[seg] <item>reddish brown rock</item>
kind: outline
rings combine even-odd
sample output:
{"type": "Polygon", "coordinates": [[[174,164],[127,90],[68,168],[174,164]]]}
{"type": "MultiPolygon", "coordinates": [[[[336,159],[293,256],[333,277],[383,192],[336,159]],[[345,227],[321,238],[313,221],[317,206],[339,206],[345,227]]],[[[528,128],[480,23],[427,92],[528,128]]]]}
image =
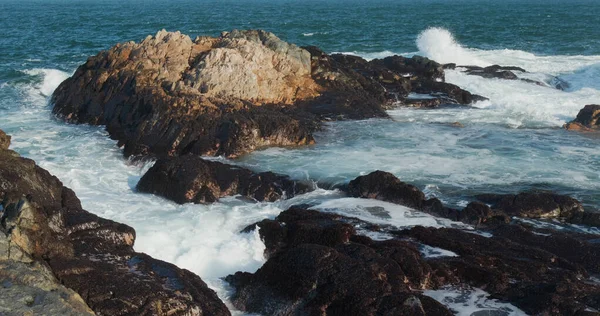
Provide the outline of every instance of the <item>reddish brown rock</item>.
{"type": "Polygon", "coordinates": [[[0,130],[0,150],[7,149],[9,148],[11,141],[11,136],[6,134],[4,131],[0,130]]]}
{"type": "Polygon", "coordinates": [[[581,109],[576,118],[572,121],[564,125],[564,127],[569,130],[586,131],[591,131],[596,130],[600,128],[600,105],[590,104],[581,109]]]}

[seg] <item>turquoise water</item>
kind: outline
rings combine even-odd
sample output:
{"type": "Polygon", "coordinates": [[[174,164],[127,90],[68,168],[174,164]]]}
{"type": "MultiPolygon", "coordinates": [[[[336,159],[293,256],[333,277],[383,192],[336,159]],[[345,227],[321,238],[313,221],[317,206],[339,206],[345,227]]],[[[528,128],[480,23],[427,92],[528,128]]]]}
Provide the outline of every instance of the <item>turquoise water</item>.
{"type": "Polygon", "coordinates": [[[590,212],[600,207],[600,136],[563,131],[560,126],[573,118],[585,104],[600,103],[600,1],[494,1],[490,0],[420,1],[286,1],[282,0],[218,1],[90,1],[86,0],[12,1],[0,0],[0,27],[5,31],[0,38],[0,128],[13,135],[13,148],[25,156],[33,158],[75,190],[87,210],[133,226],[138,234],[136,249],[199,273],[226,301],[230,290],[219,277],[241,270],[252,271],[261,266],[263,245],[256,233],[239,234],[241,228],[263,218],[273,217],[294,203],[317,203],[340,206],[338,211],[376,221],[364,209],[374,203],[391,212],[394,226],[426,225],[431,226],[457,225],[422,215],[405,216],[410,210],[381,202],[350,199],[328,188],[331,184],[344,183],[357,176],[378,169],[387,170],[452,205],[463,206],[477,193],[494,192],[512,193],[529,189],[546,189],[580,198],[590,212]],[[142,39],[162,28],[192,35],[217,35],[223,30],[257,28],[269,30],[286,40],[301,45],[316,45],[328,52],[342,52],[373,58],[397,54],[421,54],[443,62],[484,65],[498,64],[519,66],[532,71],[527,77],[546,81],[556,75],[572,85],[568,92],[521,82],[470,77],[458,71],[447,71],[446,80],[491,99],[468,109],[413,110],[400,108],[389,112],[392,119],[327,123],[314,146],[292,149],[273,148],[253,153],[233,162],[259,170],[273,170],[319,183],[323,188],[308,195],[274,203],[250,203],[231,198],[212,205],[177,205],[160,198],[136,193],[132,190],[147,167],[129,163],[100,127],[68,125],[52,117],[48,98],[56,86],[73,72],[86,58],[119,42],[142,39]],[[455,121],[464,124],[464,129],[450,126],[455,121]]]}

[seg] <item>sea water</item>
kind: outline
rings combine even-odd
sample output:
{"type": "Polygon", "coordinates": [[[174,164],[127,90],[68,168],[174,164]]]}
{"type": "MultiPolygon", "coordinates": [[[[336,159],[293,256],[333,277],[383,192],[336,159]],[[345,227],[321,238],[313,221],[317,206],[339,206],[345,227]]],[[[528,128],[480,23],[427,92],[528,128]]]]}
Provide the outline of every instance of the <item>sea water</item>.
{"type": "MultiPolygon", "coordinates": [[[[402,228],[414,225],[467,227],[385,202],[354,199],[330,188],[377,169],[388,171],[452,206],[463,207],[478,193],[513,193],[534,188],[572,195],[582,201],[590,212],[600,207],[600,139],[596,135],[564,131],[560,126],[572,119],[585,104],[600,103],[600,4],[595,1],[548,2],[535,0],[519,1],[464,0],[444,1],[303,1],[281,0],[222,1],[141,1],[0,0],[0,25],[4,32],[0,39],[0,128],[13,136],[12,148],[52,172],[77,193],[87,211],[133,226],[137,232],[136,249],[199,274],[227,303],[231,290],[221,278],[237,271],[256,271],[264,262],[264,245],[257,232],[239,233],[245,226],[266,218],[272,218],[293,204],[308,203],[321,211],[336,212],[402,228]],[[564,91],[525,82],[467,76],[458,69],[446,71],[446,80],[490,99],[468,108],[451,108],[430,110],[402,109],[388,111],[392,118],[328,123],[316,136],[317,145],[296,149],[269,148],[230,162],[260,171],[271,170],[314,181],[322,188],[308,194],[272,203],[251,203],[232,197],[210,205],[179,205],[152,195],[135,193],[135,185],[151,163],[141,165],[128,162],[102,127],[66,124],[52,117],[49,96],[87,57],[120,42],[142,39],[162,28],[192,35],[218,35],[221,30],[259,28],[274,32],[281,38],[300,45],[316,45],[328,52],[342,52],[372,59],[397,54],[408,56],[419,54],[444,63],[485,66],[495,64],[523,67],[531,72],[523,77],[544,81],[557,77],[571,85],[564,91]],[[368,212],[374,207],[384,211],[368,212]],[[452,126],[459,121],[464,127],[452,126]]],[[[447,288],[426,293],[464,315],[492,310],[502,315],[523,315],[515,306],[487,299],[484,291],[466,288],[447,288]]],[[[453,256],[451,251],[422,245],[422,252],[428,256],[453,256]]],[[[380,240],[390,237],[362,231],[380,240]]]]}

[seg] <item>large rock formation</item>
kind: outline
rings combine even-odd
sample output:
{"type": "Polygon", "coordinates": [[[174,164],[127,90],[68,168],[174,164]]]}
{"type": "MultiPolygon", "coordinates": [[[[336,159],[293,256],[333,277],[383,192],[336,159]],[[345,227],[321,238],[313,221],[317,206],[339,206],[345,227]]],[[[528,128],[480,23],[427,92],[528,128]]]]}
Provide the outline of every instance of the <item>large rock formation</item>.
{"type": "Polygon", "coordinates": [[[563,126],[568,130],[591,131],[600,129],[600,105],[590,104],[581,109],[576,118],[572,121],[568,123],[563,126]]]}
{"type": "Polygon", "coordinates": [[[178,157],[161,159],[156,162],[141,179],[136,188],[141,192],[153,193],[167,198],[181,204],[190,202],[197,203],[208,203],[217,201],[220,197],[238,194],[259,201],[274,201],[284,197],[290,198],[297,194],[305,193],[312,190],[312,186],[308,184],[291,180],[288,176],[280,175],[270,172],[255,173],[247,169],[219,162],[206,160],[194,155],[186,155],[178,157]]]}
{"type": "Polygon", "coordinates": [[[212,290],[196,275],[173,265],[134,251],[135,232],[131,227],[98,217],[82,209],[80,202],[73,191],[63,186],[59,180],[30,160],[22,157],[10,150],[0,149],[0,230],[5,237],[0,238],[0,266],[9,268],[0,272],[0,277],[9,282],[2,291],[4,299],[11,297],[19,298],[19,292],[32,311],[39,310],[41,304],[49,303],[42,313],[75,314],[89,313],[88,305],[97,315],[228,315],[229,311],[212,290]],[[73,292],[65,288],[72,289],[82,297],[85,303],[73,292]]]}
{"type": "Polygon", "coordinates": [[[69,122],[105,125],[111,136],[125,146],[125,156],[175,156],[187,153],[235,157],[262,147],[306,145],[314,142],[312,133],[323,119],[358,119],[388,116],[383,109],[404,99],[409,92],[414,90],[447,95],[449,102],[467,104],[476,99],[469,93],[455,86],[442,82],[444,78],[442,66],[423,57],[405,58],[398,56],[368,62],[359,57],[326,54],[314,47],[300,48],[282,41],[272,34],[264,31],[232,31],[217,38],[199,37],[194,40],[178,32],[161,31],[139,43],[130,42],[118,45],[91,58],[77,69],[74,75],[61,84],[53,94],[54,112],[69,122]]]}
{"type": "Polygon", "coordinates": [[[248,228],[260,227],[260,233],[265,242],[268,262],[254,274],[238,272],[225,278],[237,289],[231,300],[237,308],[249,312],[284,315],[304,314],[349,315],[450,315],[454,313],[419,292],[425,289],[437,289],[449,285],[462,286],[467,285],[482,288],[494,297],[512,303],[531,315],[589,315],[598,315],[590,311],[600,309],[600,288],[589,276],[599,272],[600,247],[594,240],[595,236],[549,231],[537,231],[520,225],[502,224],[489,231],[494,236],[486,237],[457,229],[415,227],[409,230],[393,231],[391,227],[377,227],[353,218],[310,210],[300,207],[292,207],[273,220],[264,220],[248,228]],[[354,227],[388,233],[391,240],[377,241],[357,234],[354,227]],[[453,251],[457,256],[426,257],[421,251],[427,245],[453,251]]]}

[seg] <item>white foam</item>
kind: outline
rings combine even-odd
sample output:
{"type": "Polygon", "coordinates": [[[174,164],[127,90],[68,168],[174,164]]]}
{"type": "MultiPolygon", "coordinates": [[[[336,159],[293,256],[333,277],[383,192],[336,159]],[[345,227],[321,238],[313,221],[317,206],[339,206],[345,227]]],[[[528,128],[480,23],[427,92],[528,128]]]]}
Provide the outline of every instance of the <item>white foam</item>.
{"type": "Polygon", "coordinates": [[[467,49],[458,44],[452,33],[445,29],[437,27],[433,27],[427,29],[419,34],[416,43],[419,51],[425,53],[426,56],[440,63],[454,63],[468,65],[473,65],[488,66],[490,63],[480,59],[469,49],[467,49]]]}
{"type": "Polygon", "coordinates": [[[37,93],[41,96],[46,97],[50,96],[62,81],[66,80],[70,75],[66,72],[59,70],[55,69],[37,68],[32,69],[23,71],[26,74],[40,78],[33,86],[34,90],[33,89],[32,93],[37,93]]]}
{"type": "Polygon", "coordinates": [[[504,303],[494,299],[489,299],[489,294],[481,289],[465,286],[461,287],[447,287],[437,290],[426,290],[422,294],[429,296],[450,308],[458,316],[470,316],[477,312],[477,315],[484,315],[485,311],[495,312],[491,315],[516,316],[526,316],[526,313],[513,305],[508,303],[504,303]]]}
{"type": "Polygon", "coordinates": [[[413,227],[418,225],[428,227],[458,227],[468,229],[472,227],[459,222],[454,222],[447,219],[439,218],[412,209],[407,207],[378,200],[355,198],[340,198],[333,200],[327,200],[310,208],[321,211],[336,213],[360,219],[372,223],[387,225],[391,225],[401,229],[413,227]]]}
{"type": "Polygon", "coordinates": [[[419,249],[422,254],[424,258],[431,258],[450,257],[456,257],[459,255],[449,250],[448,250],[423,244],[422,244],[419,249]]]}

